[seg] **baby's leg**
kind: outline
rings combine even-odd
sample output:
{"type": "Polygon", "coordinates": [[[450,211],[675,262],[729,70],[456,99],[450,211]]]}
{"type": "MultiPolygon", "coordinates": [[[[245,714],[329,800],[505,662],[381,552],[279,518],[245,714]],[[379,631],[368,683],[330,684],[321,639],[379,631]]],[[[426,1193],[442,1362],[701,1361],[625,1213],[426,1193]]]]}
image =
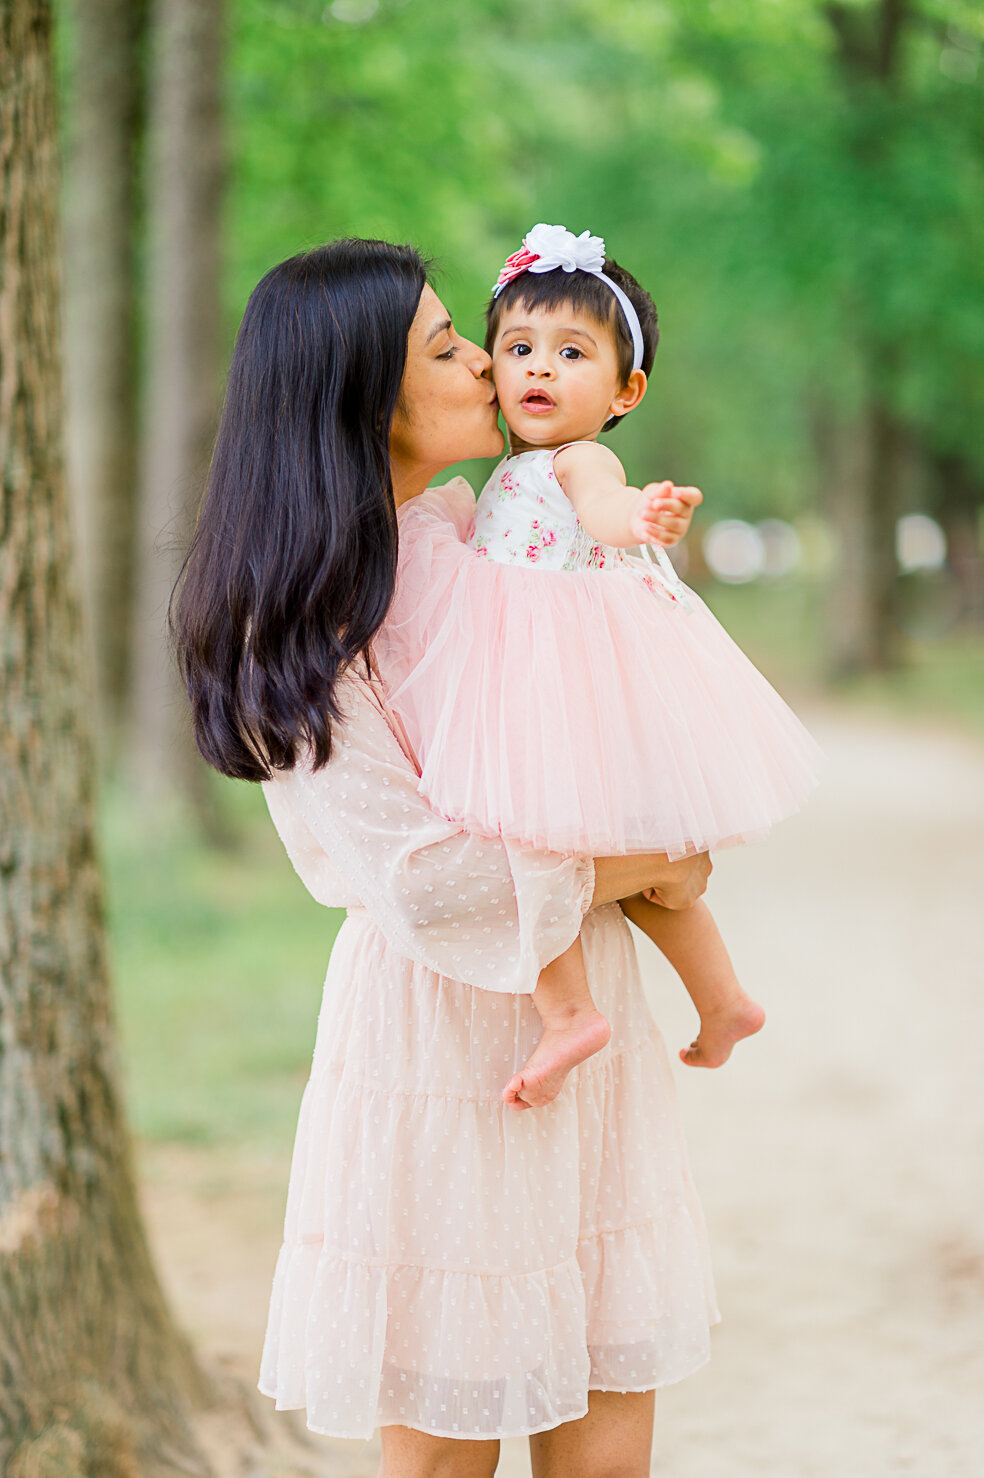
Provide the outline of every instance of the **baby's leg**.
{"type": "Polygon", "coordinates": [[[503,1098],[510,1107],[518,1110],[546,1105],[557,1096],[570,1069],[601,1049],[610,1038],[610,1026],[592,1001],[585,971],[581,941],[579,935],[570,948],[541,971],[532,998],[544,1028],[536,1047],[522,1070],[511,1078],[503,1092],[503,1098]]]}
{"type": "Polygon", "coordinates": [[[619,901],[624,913],[656,943],[682,979],[702,1020],[698,1038],[678,1055],[687,1065],[710,1067],[722,1066],[738,1041],[759,1031],[765,1022],[765,1011],[742,990],[722,939],[711,914],[703,900],[684,910],[668,910],[639,894],[619,901]]]}

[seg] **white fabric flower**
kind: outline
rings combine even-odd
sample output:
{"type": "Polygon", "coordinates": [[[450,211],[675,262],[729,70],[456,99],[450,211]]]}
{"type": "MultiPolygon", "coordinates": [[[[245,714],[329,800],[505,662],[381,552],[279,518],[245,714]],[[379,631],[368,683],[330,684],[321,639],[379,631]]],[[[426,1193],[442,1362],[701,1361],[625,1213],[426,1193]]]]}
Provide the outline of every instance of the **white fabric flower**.
{"type": "Polygon", "coordinates": [[[544,272],[561,268],[568,273],[579,269],[594,273],[602,272],[605,259],[605,240],[586,231],[577,236],[563,226],[540,223],[533,227],[524,239],[524,246],[539,259],[530,264],[527,270],[534,272],[544,272]]]}

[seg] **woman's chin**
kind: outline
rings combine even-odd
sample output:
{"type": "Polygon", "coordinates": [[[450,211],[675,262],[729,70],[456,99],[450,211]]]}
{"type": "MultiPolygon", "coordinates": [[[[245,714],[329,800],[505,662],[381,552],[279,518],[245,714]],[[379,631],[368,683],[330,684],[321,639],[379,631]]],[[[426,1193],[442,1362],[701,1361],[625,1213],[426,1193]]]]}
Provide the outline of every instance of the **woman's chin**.
{"type": "MultiPolygon", "coordinates": [[[[472,440],[467,448],[460,451],[453,461],[465,461],[488,458],[500,455],[505,447],[505,437],[497,425],[486,430],[472,440]]],[[[450,461],[446,464],[451,465],[450,461]]]]}

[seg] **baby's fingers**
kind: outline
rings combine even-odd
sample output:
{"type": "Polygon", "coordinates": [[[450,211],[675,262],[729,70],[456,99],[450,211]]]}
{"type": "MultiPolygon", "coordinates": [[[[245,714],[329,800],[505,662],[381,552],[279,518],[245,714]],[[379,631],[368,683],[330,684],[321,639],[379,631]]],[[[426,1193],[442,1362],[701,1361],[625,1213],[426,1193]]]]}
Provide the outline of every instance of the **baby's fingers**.
{"type": "Polygon", "coordinates": [[[650,506],[673,499],[677,491],[671,480],[646,484],[642,489],[643,497],[650,506]]]}

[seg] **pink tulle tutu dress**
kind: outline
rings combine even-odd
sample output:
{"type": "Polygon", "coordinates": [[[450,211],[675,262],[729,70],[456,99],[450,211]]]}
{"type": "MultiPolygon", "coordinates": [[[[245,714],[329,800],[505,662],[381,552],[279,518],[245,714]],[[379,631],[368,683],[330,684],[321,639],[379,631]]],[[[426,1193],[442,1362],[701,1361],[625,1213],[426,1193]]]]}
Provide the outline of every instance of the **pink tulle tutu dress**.
{"type": "Polygon", "coordinates": [[[539,849],[600,855],[663,851],[673,858],[757,839],[800,807],[817,778],[821,751],[805,728],[695,594],[679,580],[663,550],[636,555],[591,540],[555,477],[552,448],[505,457],[476,501],[468,483],[460,478],[407,501],[398,510],[400,555],[394,601],[373,646],[390,702],[404,724],[421,766],[420,791],[446,816],[481,834],[500,835],[539,849]]]}

